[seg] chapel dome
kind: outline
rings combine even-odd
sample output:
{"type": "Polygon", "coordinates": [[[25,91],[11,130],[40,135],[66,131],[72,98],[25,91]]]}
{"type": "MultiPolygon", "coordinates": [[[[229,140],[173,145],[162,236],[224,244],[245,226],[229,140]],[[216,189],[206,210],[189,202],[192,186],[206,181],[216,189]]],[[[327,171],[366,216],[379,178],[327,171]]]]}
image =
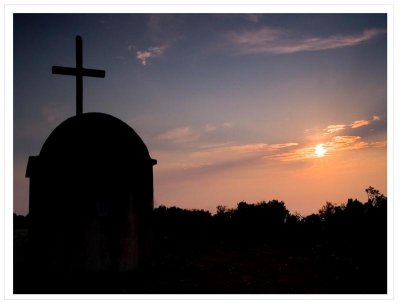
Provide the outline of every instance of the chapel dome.
{"type": "Polygon", "coordinates": [[[150,157],[147,147],[137,133],[128,125],[122,121],[110,115],[102,113],[83,113],[83,114],[69,118],[56,127],[46,140],[40,152],[40,159],[43,161],[52,161],[58,164],[71,162],[79,164],[98,166],[106,164],[122,167],[134,164],[149,164],[153,165],[157,162],[150,157]]]}

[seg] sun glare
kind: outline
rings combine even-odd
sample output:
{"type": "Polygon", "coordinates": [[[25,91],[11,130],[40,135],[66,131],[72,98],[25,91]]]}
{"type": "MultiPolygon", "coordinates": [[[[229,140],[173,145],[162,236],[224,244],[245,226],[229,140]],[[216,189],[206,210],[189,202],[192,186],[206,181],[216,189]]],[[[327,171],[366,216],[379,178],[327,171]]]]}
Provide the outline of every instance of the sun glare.
{"type": "Polygon", "coordinates": [[[315,154],[317,157],[321,157],[325,156],[326,150],[323,145],[324,144],[319,144],[315,146],[315,154]]]}

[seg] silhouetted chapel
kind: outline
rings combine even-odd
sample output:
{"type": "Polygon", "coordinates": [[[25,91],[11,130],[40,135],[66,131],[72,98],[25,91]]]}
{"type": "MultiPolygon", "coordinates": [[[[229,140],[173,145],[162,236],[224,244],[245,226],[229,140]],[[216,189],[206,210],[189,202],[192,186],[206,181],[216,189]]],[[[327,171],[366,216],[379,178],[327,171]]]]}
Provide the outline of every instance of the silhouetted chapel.
{"type": "Polygon", "coordinates": [[[76,68],[53,66],[53,73],[75,76],[77,87],[77,115],[67,119],[54,129],[45,142],[38,156],[29,157],[26,175],[30,180],[29,213],[31,220],[30,234],[34,255],[34,262],[44,270],[55,272],[128,272],[134,270],[148,259],[150,247],[151,216],[153,208],[153,166],[158,162],[151,158],[144,142],[132,128],[122,121],[110,115],[99,113],[82,113],[82,76],[105,77],[105,71],[84,68],[82,64],[82,41],[79,35],[76,39],[76,68]]]}

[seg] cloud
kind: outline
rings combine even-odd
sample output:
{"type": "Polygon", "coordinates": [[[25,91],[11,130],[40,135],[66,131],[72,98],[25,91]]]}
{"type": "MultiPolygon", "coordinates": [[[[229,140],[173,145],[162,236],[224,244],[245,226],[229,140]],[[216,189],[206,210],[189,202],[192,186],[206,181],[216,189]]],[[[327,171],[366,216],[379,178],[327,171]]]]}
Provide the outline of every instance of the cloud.
{"type": "Polygon", "coordinates": [[[220,152],[224,152],[245,153],[251,153],[269,150],[269,145],[264,143],[255,143],[253,144],[249,144],[241,145],[231,146],[220,148],[217,150],[220,152]]]}
{"type": "Polygon", "coordinates": [[[354,150],[366,148],[370,145],[366,142],[362,141],[362,138],[359,136],[335,136],[331,141],[324,144],[324,146],[328,151],[331,150],[335,151],[354,150]]]}
{"type": "MultiPolygon", "coordinates": [[[[335,136],[328,141],[321,144],[326,151],[327,156],[331,155],[336,152],[365,149],[366,148],[384,148],[386,143],[387,142],[374,142],[370,143],[363,141],[360,136],[335,136]]],[[[288,152],[275,154],[270,158],[284,162],[291,161],[297,161],[306,160],[312,158],[316,158],[315,149],[318,144],[314,144],[312,145],[308,145],[288,152]]]]}
{"type": "Polygon", "coordinates": [[[373,142],[369,145],[374,148],[383,149],[387,148],[387,141],[379,141],[375,142],[373,142]]]}
{"type": "Polygon", "coordinates": [[[269,158],[283,162],[294,161],[304,160],[310,158],[315,157],[315,147],[313,146],[310,146],[301,148],[291,151],[283,153],[279,153],[269,157],[267,156],[263,158],[269,158]]]}
{"type": "Polygon", "coordinates": [[[252,144],[239,145],[227,146],[217,146],[209,147],[193,153],[193,156],[198,157],[207,157],[219,155],[223,155],[225,156],[229,154],[239,154],[259,152],[263,150],[267,150],[268,146],[268,144],[262,143],[256,143],[252,144]]]}
{"type": "Polygon", "coordinates": [[[156,47],[151,47],[146,50],[141,51],[141,50],[136,51],[136,58],[140,61],[143,66],[146,66],[150,58],[156,58],[162,56],[167,48],[167,46],[154,46],[156,47]]]}
{"type": "Polygon", "coordinates": [[[169,130],[163,133],[158,136],[158,139],[162,140],[166,140],[178,143],[186,142],[196,140],[199,136],[191,127],[187,126],[186,127],[182,127],[169,130]]]}
{"type": "Polygon", "coordinates": [[[266,27],[264,27],[257,30],[250,31],[234,32],[229,32],[227,35],[228,40],[232,43],[238,46],[242,53],[261,53],[268,52],[269,48],[283,36],[283,30],[266,27]]]}
{"type": "Polygon", "coordinates": [[[323,129],[325,132],[329,134],[337,132],[343,130],[347,127],[347,125],[339,124],[335,125],[329,125],[327,128],[323,129]]]}
{"type": "Polygon", "coordinates": [[[211,132],[217,130],[217,127],[216,126],[211,124],[207,124],[204,129],[206,133],[207,132],[211,132]]]}
{"type": "MultiPolygon", "coordinates": [[[[221,144],[210,144],[204,145],[204,142],[208,143],[211,134],[215,136],[215,134],[218,130],[222,128],[228,128],[232,126],[232,124],[222,123],[224,124],[216,124],[208,123],[201,127],[193,127],[189,126],[173,128],[158,135],[155,139],[162,140],[167,140],[171,141],[175,143],[185,143],[195,141],[199,141],[198,144],[203,143],[203,145],[198,145],[202,148],[211,148],[220,147],[221,144]]],[[[226,145],[226,143],[222,144],[222,145],[226,145]]]]}
{"type": "MultiPolygon", "coordinates": [[[[323,130],[326,134],[330,134],[338,132],[343,130],[347,128],[351,128],[353,129],[362,127],[371,124],[371,122],[367,120],[361,119],[363,120],[358,120],[354,121],[350,124],[334,124],[330,125],[323,129],[323,130]]],[[[380,120],[380,117],[375,115],[372,117],[372,121],[376,121],[380,120]]]]}
{"type": "Polygon", "coordinates": [[[351,35],[333,35],[325,37],[301,37],[295,33],[288,30],[268,27],[263,27],[258,29],[238,32],[230,32],[226,34],[227,41],[237,47],[237,51],[242,54],[289,54],[298,52],[327,50],[341,48],[358,45],[366,42],[376,37],[381,34],[387,32],[383,29],[367,29],[360,33],[351,35]]]}
{"type": "Polygon", "coordinates": [[[290,147],[296,146],[300,145],[297,143],[293,143],[293,142],[291,143],[287,143],[277,144],[273,144],[269,146],[272,150],[275,150],[282,149],[290,147]]]}
{"type": "Polygon", "coordinates": [[[147,18],[146,29],[143,34],[146,38],[148,48],[143,48],[133,44],[129,44],[128,47],[129,52],[134,52],[137,60],[145,67],[151,59],[158,58],[164,55],[165,51],[171,49],[177,41],[183,38],[180,29],[184,26],[182,18],[177,17],[175,14],[147,14],[146,17],[147,18]]]}
{"type": "MultiPolygon", "coordinates": [[[[287,152],[274,154],[271,158],[281,161],[298,161],[316,157],[315,148],[319,143],[322,144],[327,151],[327,156],[331,155],[335,152],[354,150],[358,150],[368,148],[372,148],[381,149],[386,148],[386,141],[375,141],[369,142],[364,140],[362,136],[366,137],[370,136],[366,130],[357,131],[362,135],[355,136],[355,135],[331,135],[340,132],[343,134],[347,133],[352,134],[354,129],[376,124],[375,122],[382,120],[379,116],[373,115],[371,121],[363,119],[354,121],[348,124],[335,124],[329,125],[325,128],[321,129],[306,129],[305,132],[308,133],[313,132],[315,137],[312,141],[313,145],[301,146],[293,150],[287,152]],[[322,131],[325,135],[320,135],[322,131]]],[[[310,141],[310,137],[309,139],[308,144],[310,141]]],[[[368,130],[372,131],[373,129],[368,130]]]]}
{"type": "Polygon", "coordinates": [[[220,171],[246,165],[250,167],[251,165],[255,166],[265,156],[274,153],[284,151],[288,148],[299,145],[295,143],[269,144],[263,143],[248,143],[250,144],[236,145],[218,144],[199,147],[196,149],[192,147],[190,152],[183,155],[178,162],[172,161],[172,160],[166,163],[164,162],[162,167],[164,171],[195,171],[217,172],[220,171]]]}
{"type": "Polygon", "coordinates": [[[290,147],[299,145],[296,143],[287,143],[277,144],[255,143],[249,143],[251,144],[237,145],[225,146],[211,147],[195,152],[192,156],[200,156],[205,157],[203,156],[222,155],[226,156],[237,155],[249,154],[260,153],[265,154],[268,152],[276,151],[290,147]]]}
{"type": "Polygon", "coordinates": [[[359,121],[355,121],[351,124],[351,128],[357,128],[368,125],[369,123],[369,121],[365,120],[357,120],[359,121]]]}

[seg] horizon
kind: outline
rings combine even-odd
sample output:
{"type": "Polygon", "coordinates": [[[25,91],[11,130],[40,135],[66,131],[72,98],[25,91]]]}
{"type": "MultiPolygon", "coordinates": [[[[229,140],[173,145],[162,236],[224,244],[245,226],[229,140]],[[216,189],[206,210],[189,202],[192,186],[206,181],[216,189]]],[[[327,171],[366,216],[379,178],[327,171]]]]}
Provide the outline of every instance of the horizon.
{"type": "Polygon", "coordinates": [[[106,70],[106,79],[84,78],[83,112],[103,112],[121,119],[138,133],[148,147],[151,157],[159,161],[154,170],[154,205],[174,206],[186,209],[202,209],[214,213],[219,204],[234,209],[239,202],[255,203],[276,199],[284,202],[289,211],[306,215],[315,213],[327,202],[342,204],[351,198],[366,202],[365,188],[372,186],[387,196],[386,144],[387,86],[386,14],[56,14],[14,14],[14,213],[28,214],[28,179],[25,174],[28,157],[39,154],[42,145],[52,130],[62,122],[75,114],[75,83],[73,78],[51,75],[51,65],[73,66],[75,62],[75,35],[82,35],[84,67],[106,70]]]}

